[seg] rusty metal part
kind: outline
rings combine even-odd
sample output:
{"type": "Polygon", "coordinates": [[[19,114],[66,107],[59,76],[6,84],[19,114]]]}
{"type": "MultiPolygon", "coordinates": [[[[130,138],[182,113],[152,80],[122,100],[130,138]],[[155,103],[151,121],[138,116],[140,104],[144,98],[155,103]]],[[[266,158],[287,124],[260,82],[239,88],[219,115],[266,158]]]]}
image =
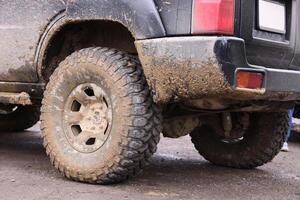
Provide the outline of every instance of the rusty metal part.
{"type": "Polygon", "coordinates": [[[226,112],[222,113],[222,118],[224,133],[225,137],[230,137],[230,133],[231,133],[233,127],[232,122],[231,113],[229,112],[226,112]]]}
{"type": "Polygon", "coordinates": [[[184,118],[178,118],[165,120],[163,124],[163,135],[166,137],[174,138],[178,138],[189,134],[199,125],[199,119],[196,117],[188,117],[184,118]]]}
{"type": "Polygon", "coordinates": [[[224,110],[227,108],[229,108],[232,102],[227,102],[223,100],[218,99],[214,99],[206,98],[205,99],[201,99],[189,100],[182,102],[183,104],[184,105],[188,107],[201,109],[206,110],[224,110]]]}
{"type": "Polygon", "coordinates": [[[18,93],[0,92],[0,103],[4,104],[8,104],[25,105],[31,105],[32,103],[32,102],[28,93],[24,92],[18,93]]]}
{"type": "Polygon", "coordinates": [[[226,113],[222,113],[222,123],[224,131],[223,130],[224,134],[221,137],[221,141],[227,143],[235,143],[240,141],[243,140],[244,136],[244,135],[248,129],[250,124],[250,118],[249,113],[236,113],[224,112],[226,113]]]}
{"type": "MultiPolygon", "coordinates": [[[[168,104],[164,106],[163,110],[164,122],[170,119],[174,119],[176,116],[176,119],[183,118],[199,118],[201,122],[214,121],[209,118],[209,116],[214,116],[226,112],[236,113],[239,112],[247,113],[250,112],[285,112],[289,109],[294,108],[294,102],[283,102],[261,101],[245,101],[241,102],[237,101],[224,101],[228,106],[227,108],[214,110],[201,108],[197,107],[192,107],[191,104],[185,104],[185,102],[181,102],[168,104]]],[[[240,119],[242,124],[247,124],[247,118],[243,116],[244,117],[240,119]]],[[[221,118],[219,123],[221,128],[219,132],[223,131],[221,118]]]]}
{"type": "Polygon", "coordinates": [[[71,93],[66,101],[65,108],[63,113],[64,117],[64,127],[66,136],[69,142],[74,149],[80,152],[86,153],[90,153],[94,152],[103,146],[107,139],[110,133],[110,129],[112,124],[112,110],[111,103],[109,99],[108,94],[99,86],[95,84],[91,83],[83,84],[76,87],[71,93]]]}

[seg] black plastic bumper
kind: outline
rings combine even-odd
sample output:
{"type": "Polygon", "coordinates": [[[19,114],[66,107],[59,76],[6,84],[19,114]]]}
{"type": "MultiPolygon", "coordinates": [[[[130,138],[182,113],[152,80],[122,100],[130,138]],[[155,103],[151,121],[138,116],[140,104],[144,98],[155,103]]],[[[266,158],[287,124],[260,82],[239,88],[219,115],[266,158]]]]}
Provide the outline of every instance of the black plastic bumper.
{"type": "Polygon", "coordinates": [[[263,87],[264,87],[265,93],[279,92],[300,93],[300,71],[286,70],[269,68],[261,66],[252,65],[248,63],[245,54],[245,45],[243,39],[221,37],[216,40],[215,47],[214,51],[218,60],[222,67],[222,71],[225,73],[226,79],[234,89],[235,87],[235,75],[238,70],[255,71],[259,71],[264,72],[265,76],[263,87]]]}
{"type": "Polygon", "coordinates": [[[174,101],[180,101],[186,99],[211,98],[242,100],[260,100],[285,101],[295,100],[299,98],[300,94],[300,72],[296,71],[274,69],[261,66],[250,65],[247,61],[245,51],[245,45],[242,39],[231,37],[206,37],[199,36],[195,37],[179,37],[154,39],[137,41],[136,44],[141,62],[142,62],[145,74],[154,94],[155,101],[164,103],[174,101]],[[259,71],[265,74],[263,90],[241,90],[235,87],[236,72],[239,70],[253,71],[259,71]]]}

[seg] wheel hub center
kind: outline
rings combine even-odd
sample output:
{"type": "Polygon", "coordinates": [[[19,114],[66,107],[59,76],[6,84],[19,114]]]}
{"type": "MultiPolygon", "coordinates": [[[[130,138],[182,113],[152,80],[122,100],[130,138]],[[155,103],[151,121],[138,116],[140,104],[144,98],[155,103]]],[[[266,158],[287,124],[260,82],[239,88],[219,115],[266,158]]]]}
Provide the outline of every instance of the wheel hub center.
{"type": "Polygon", "coordinates": [[[88,153],[94,152],[103,146],[109,136],[111,124],[112,124],[112,110],[110,100],[108,96],[103,89],[99,86],[95,84],[82,84],[75,88],[68,98],[65,108],[64,113],[64,124],[66,128],[66,136],[68,140],[74,149],[81,152],[88,153]]]}
{"type": "Polygon", "coordinates": [[[97,131],[103,133],[104,135],[107,124],[106,114],[107,110],[108,109],[106,105],[104,105],[101,103],[94,103],[88,107],[81,122],[80,123],[81,126],[90,131],[93,132],[97,131]]]}

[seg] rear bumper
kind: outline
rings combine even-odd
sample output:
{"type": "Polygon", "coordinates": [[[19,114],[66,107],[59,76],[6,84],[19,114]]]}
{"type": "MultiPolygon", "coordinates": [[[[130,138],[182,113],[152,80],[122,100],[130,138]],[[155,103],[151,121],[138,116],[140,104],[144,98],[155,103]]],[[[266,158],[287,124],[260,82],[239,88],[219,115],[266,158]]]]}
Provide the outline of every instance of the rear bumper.
{"type": "Polygon", "coordinates": [[[242,39],[231,37],[207,37],[197,36],[195,37],[179,37],[154,39],[137,41],[136,45],[144,70],[146,77],[154,95],[154,100],[159,103],[164,103],[178,101],[182,101],[186,99],[212,98],[242,100],[255,100],[286,101],[297,100],[300,96],[300,72],[289,70],[281,70],[258,66],[250,65],[247,61],[245,51],[245,45],[242,39]],[[236,88],[235,83],[236,72],[239,70],[254,70],[264,72],[265,76],[263,90],[243,90],[236,88]]]}

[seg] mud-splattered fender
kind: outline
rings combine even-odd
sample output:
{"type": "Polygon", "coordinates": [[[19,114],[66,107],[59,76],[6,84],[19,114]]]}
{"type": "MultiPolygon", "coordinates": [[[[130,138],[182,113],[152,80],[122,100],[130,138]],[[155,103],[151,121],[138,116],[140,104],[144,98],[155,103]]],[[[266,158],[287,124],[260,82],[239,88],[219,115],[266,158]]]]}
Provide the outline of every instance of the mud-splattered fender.
{"type": "Polygon", "coordinates": [[[141,40],[135,42],[144,71],[144,72],[153,94],[154,101],[158,103],[165,103],[182,101],[194,99],[203,99],[207,98],[237,100],[252,100],[285,101],[295,100],[300,98],[300,72],[296,71],[274,69],[263,66],[250,65],[246,59],[244,42],[241,38],[227,37],[201,36],[195,36],[193,37],[168,37],[155,39],[141,40]],[[237,70],[254,71],[264,73],[264,82],[261,89],[245,89],[236,87],[235,83],[237,70]]]}
{"type": "Polygon", "coordinates": [[[115,21],[120,23],[127,27],[136,39],[141,39],[162,37],[166,35],[162,22],[153,0],[90,0],[69,0],[67,6],[67,17],[71,19],[76,21],[85,20],[94,20],[98,19],[109,20],[115,21]]]}
{"type": "Polygon", "coordinates": [[[153,0],[92,0],[94,1],[86,0],[69,0],[66,4],[66,11],[53,18],[46,28],[42,35],[36,51],[36,55],[34,61],[40,79],[43,80],[42,75],[44,57],[46,53],[47,49],[53,38],[62,28],[68,24],[76,22],[95,20],[115,21],[121,24],[128,29],[136,40],[155,38],[165,36],[165,30],[153,0]]]}
{"type": "Polygon", "coordinates": [[[40,38],[53,17],[64,11],[66,7],[65,0],[11,0],[7,1],[0,1],[0,76],[0,81],[17,82],[28,82],[26,83],[38,82],[38,77],[36,71],[36,66],[34,60],[36,52],[36,48],[40,42],[40,38]]]}

